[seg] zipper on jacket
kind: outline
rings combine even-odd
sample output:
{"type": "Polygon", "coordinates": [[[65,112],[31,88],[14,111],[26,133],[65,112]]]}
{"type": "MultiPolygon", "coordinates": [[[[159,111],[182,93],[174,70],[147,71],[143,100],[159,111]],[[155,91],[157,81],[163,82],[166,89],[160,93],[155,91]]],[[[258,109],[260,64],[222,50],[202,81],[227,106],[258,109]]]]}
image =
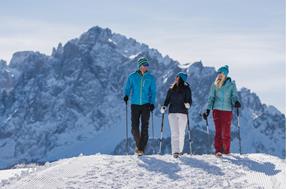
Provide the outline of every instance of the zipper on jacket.
{"type": "Polygon", "coordinates": [[[224,110],[224,106],[225,96],[225,90],[223,89],[223,85],[222,87],[223,96],[222,99],[222,110],[224,110]]]}
{"type": "Polygon", "coordinates": [[[142,105],[142,88],[143,76],[141,76],[140,87],[140,105],[142,105]]]}

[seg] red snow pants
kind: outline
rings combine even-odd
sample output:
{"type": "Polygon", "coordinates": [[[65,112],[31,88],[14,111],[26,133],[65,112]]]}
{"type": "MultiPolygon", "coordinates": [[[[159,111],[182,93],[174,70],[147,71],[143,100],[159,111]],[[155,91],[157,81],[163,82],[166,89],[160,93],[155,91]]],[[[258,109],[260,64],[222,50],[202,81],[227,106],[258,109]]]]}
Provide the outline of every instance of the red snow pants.
{"type": "Polygon", "coordinates": [[[229,154],[230,152],[230,142],[231,136],[230,138],[231,130],[232,113],[231,111],[213,110],[213,115],[215,127],[215,136],[214,141],[215,153],[220,152],[225,154],[229,154]]]}

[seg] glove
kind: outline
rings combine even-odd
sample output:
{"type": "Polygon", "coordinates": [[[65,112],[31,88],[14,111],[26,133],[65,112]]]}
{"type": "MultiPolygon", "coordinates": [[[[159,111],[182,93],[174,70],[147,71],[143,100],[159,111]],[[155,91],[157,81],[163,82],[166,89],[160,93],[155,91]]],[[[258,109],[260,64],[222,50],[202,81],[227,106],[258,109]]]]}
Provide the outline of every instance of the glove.
{"type": "Polygon", "coordinates": [[[161,113],[164,114],[166,110],[166,106],[162,106],[160,110],[161,113]]]}
{"type": "Polygon", "coordinates": [[[127,104],[129,97],[126,95],[124,98],[125,103],[127,104]]]}
{"type": "Polygon", "coordinates": [[[185,108],[188,109],[190,108],[190,104],[188,103],[184,103],[185,108]]]}
{"type": "Polygon", "coordinates": [[[238,108],[242,107],[241,106],[240,102],[238,101],[235,102],[235,107],[238,108]]]}
{"type": "Polygon", "coordinates": [[[153,112],[154,108],[154,104],[150,104],[150,111],[153,112]]]}
{"type": "Polygon", "coordinates": [[[205,113],[202,114],[203,117],[206,121],[210,112],[210,110],[208,108],[205,113]]]}

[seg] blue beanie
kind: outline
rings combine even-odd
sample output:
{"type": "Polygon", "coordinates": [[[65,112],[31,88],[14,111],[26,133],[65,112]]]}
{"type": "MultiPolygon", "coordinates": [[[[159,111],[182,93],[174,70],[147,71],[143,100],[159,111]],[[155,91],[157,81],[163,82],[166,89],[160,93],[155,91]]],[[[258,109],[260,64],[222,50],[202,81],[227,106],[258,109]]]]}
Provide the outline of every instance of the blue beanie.
{"type": "Polygon", "coordinates": [[[227,78],[228,72],[229,74],[229,69],[228,65],[226,65],[224,66],[219,68],[217,72],[219,73],[223,73],[227,78]]]}
{"type": "Polygon", "coordinates": [[[146,66],[149,66],[148,60],[144,57],[140,57],[142,58],[139,58],[137,62],[138,62],[138,67],[139,69],[142,65],[146,66]]]}
{"type": "Polygon", "coordinates": [[[176,75],[179,77],[185,82],[186,82],[187,78],[187,74],[183,72],[180,72],[176,75]]]}

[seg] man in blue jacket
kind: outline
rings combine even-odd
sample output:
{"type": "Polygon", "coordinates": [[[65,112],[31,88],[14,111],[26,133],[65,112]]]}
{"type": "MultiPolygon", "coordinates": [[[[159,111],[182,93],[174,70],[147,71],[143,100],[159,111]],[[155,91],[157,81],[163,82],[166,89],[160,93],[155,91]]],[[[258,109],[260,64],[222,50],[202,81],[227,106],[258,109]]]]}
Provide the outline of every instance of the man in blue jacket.
{"type": "Polygon", "coordinates": [[[138,59],[138,70],[133,73],[129,75],[125,88],[125,95],[124,100],[127,104],[130,96],[131,100],[131,115],[132,133],[137,147],[135,152],[140,156],[144,154],[144,152],[148,139],[148,131],[150,111],[153,112],[154,108],[155,101],[156,95],[156,83],[155,79],[148,71],[149,64],[147,59],[143,57],[138,59]],[[139,129],[139,121],[141,118],[141,132],[139,129]]]}

